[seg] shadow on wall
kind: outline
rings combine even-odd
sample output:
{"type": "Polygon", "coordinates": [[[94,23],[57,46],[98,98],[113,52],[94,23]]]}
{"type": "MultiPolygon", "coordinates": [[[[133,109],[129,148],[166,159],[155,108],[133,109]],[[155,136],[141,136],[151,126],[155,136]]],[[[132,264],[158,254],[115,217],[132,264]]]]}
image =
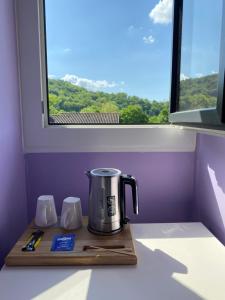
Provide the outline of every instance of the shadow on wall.
{"type": "Polygon", "coordinates": [[[202,221],[214,235],[218,237],[223,244],[225,244],[225,179],[215,172],[215,166],[207,165],[205,171],[204,184],[200,190],[200,197],[204,197],[204,203],[205,204],[201,203],[201,207],[198,207],[200,217],[202,221]],[[206,190],[207,188],[207,195],[205,195],[206,190]]]}
{"type": "Polygon", "coordinates": [[[195,192],[196,190],[195,205],[193,208],[196,218],[205,224],[222,243],[225,244],[225,174],[225,138],[203,135],[199,135],[198,138],[196,178],[195,192]]]}
{"type": "Polygon", "coordinates": [[[69,268],[57,268],[60,272],[55,272],[55,268],[36,268],[34,273],[31,269],[27,268],[22,277],[19,268],[11,272],[10,268],[5,270],[0,281],[1,294],[5,300],[9,300],[13,299],[13,295],[18,294],[17,300],[26,300],[41,296],[46,299],[60,298],[86,300],[101,299],[115,300],[115,298],[121,299],[138,300],[160,299],[171,300],[177,299],[188,300],[198,300],[203,299],[193,291],[184,286],[172,277],[173,273],[188,274],[186,266],[160,250],[153,251],[146,247],[141,242],[136,242],[136,249],[139,260],[137,266],[129,266],[93,267],[92,271],[89,267],[69,268]],[[3,283],[4,281],[13,282],[13,290],[7,290],[3,283]],[[23,290],[20,288],[26,283],[27,288],[23,290]],[[46,272],[46,276],[42,276],[43,272],[46,272]]]}

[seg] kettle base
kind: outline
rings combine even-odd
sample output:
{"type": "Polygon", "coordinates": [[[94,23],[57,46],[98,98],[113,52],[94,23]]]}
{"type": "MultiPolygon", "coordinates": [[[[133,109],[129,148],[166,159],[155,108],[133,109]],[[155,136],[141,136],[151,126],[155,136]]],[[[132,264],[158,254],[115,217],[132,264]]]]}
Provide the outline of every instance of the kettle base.
{"type": "Polygon", "coordinates": [[[106,232],[98,231],[93,229],[89,226],[87,226],[87,227],[89,231],[90,232],[97,235],[109,236],[114,235],[121,232],[122,231],[122,227],[116,230],[110,232],[106,232]]]}

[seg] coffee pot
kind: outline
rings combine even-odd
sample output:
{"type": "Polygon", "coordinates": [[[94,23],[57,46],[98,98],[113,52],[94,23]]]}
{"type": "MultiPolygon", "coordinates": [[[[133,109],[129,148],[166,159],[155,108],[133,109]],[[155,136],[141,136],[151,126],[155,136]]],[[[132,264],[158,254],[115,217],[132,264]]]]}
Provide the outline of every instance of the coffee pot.
{"type": "Polygon", "coordinates": [[[88,214],[88,227],[89,231],[96,234],[107,235],[112,235],[117,233],[121,231],[125,225],[129,220],[126,216],[125,185],[130,185],[132,189],[133,205],[134,214],[138,214],[138,201],[137,184],[136,180],[133,176],[129,175],[124,175],[120,170],[111,168],[99,168],[86,172],[86,174],[89,178],[89,191],[88,214]]]}

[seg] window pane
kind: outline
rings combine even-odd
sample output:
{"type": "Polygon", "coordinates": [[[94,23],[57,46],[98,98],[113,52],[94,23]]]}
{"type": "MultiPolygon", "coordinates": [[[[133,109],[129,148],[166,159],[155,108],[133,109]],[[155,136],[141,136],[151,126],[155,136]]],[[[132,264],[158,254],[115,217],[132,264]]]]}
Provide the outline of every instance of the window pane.
{"type": "Polygon", "coordinates": [[[168,119],[168,103],[170,87],[170,70],[172,30],[172,0],[163,1],[147,0],[114,0],[110,1],[102,0],[45,0],[48,73],[49,111],[49,120],[51,124],[106,124],[134,124],[167,123],[168,119]]]}
{"type": "Polygon", "coordinates": [[[181,111],[205,108],[211,108],[216,107],[217,99],[219,65],[221,29],[223,1],[221,0],[184,0],[183,7],[183,22],[182,33],[181,56],[180,89],[179,110],[181,111]]]}

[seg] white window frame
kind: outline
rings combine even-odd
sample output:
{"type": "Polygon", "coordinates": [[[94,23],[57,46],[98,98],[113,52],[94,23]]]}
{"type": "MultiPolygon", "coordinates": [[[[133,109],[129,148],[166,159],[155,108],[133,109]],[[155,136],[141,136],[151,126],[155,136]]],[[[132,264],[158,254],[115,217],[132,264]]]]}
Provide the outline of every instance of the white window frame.
{"type": "Polygon", "coordinates": [[[42,0],[21,0],[16,2],[16,16],[18,48],[18,62],[20,86],[23,135],[24,153],[54,152],[191,152],[195,151],[196,139],[196,132],[191,129],[170,125],[146,125],[140,126],[130,125],[126,126],[120,125],[113,126],[107,125],[61,126],[49,126],[47,120],[47,106],[45,68],[43,25],[43,13],[42,0]],[[44,114],[42,114],[42,104],[44,107],[44,114]]]}

